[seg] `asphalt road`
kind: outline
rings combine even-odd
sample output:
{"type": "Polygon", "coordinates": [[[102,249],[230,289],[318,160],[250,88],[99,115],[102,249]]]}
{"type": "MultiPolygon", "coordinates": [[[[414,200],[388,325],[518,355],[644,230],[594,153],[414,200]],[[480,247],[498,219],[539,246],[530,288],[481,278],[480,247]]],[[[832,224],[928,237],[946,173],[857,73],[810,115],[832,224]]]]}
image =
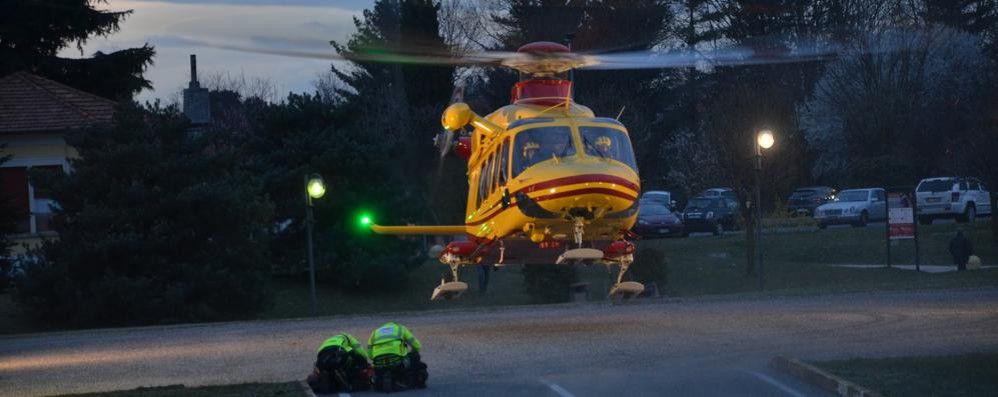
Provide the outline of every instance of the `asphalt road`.
{"type": "Polygon", "coordinates": [[[815,396],[828,395],[766,366],[776,353],[807,360],[998,351],[998,288],[975,290],[856,294],[807,297],[717,298],[656,301],[621,305],[595,304],[519,307],[478,311],[462,311],[122,329],[0,337],[0,396],[33,396],[113,390],[172,384],[196,385],[288,381],[305,377],[320,341],[333,332],[344,329],[365,340],[369,330],[390,319],[405,322],[422,341],[430,371],[429,390],[409,392],[405,395],[499,395],[574,396],[607,395],[756,396],[815,396]]]}

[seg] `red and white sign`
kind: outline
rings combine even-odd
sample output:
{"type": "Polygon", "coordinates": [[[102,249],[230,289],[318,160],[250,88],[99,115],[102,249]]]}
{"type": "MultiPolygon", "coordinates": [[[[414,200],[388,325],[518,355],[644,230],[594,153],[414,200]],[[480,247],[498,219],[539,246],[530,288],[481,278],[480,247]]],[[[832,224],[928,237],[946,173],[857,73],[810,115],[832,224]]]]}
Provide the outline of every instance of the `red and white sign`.
{"type": "Polygon", "coordinates": [[[889,236],[891,240],[900,239],[914,239],[913,208],[891,208],[889,216],[889,236]]]}
{"type": "Polygon", "coordinates": [[[910,201],[905,193],[889,193],[888,201],[890,205],[888,217],[889,239],[893,240],[906,239],[914,239],[915,232],[913,210],[910,205],[910,201]]]}

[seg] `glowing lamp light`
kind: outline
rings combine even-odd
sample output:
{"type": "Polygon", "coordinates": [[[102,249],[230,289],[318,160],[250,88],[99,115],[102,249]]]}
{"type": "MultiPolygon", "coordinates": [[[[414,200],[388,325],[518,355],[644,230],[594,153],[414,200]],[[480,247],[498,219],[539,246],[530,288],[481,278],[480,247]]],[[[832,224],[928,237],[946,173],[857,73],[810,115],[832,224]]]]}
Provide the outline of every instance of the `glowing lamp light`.
{"type": "Polygon", "coordinates": [[[326,190],[325,187],[324,182],[321,176],[317,174],[312,174],[309,178],[307,184],[307,192],[310,197],[314,199],[320,198],[324,195],[326,190]]]}
{"type": "Polygon", "coordinates": [[[775,141],[772,131],[768,130],[763,130],[758,133],[757,138],[757,143],[760,147],[764,149],[768,149],[772,147],[775,141]]]}

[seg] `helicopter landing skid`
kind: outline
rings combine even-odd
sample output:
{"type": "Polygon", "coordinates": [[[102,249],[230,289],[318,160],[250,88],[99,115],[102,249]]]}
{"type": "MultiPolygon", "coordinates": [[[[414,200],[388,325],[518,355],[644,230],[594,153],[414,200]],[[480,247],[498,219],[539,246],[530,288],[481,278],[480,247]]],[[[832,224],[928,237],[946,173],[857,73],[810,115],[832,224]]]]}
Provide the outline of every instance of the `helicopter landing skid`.
{"type": "Polygon", "coordinates": [[[556,264],[561,264],[565,263],[569,264],[590,263],[595,263],[602,260],[604,256],[603,251],[590,248],[577,248],[568,250],[561,254],[556,261],[556,264]]]}
{"type": "Polygon", "coordinates": [[[459,297],[468,289],[468,285],[466,283],[458,281],[451,282],[443,282],[435,288],[431,296],[431,300],[436,300],[440,299],[449,300],[454,299],[459,297]]]}
{"type": "Polygon", "coordinates": [[[455,299],[459,297],[468,289],[468,285],[466,283],[458,281],[458,269],[462,264],[458,261],[454,261],[447,264],[451,267],[451,276],[450,281],[445,278],[441,279],[441,284],[435,288],[431,296],[431,301],[440,299],[449,300],[455,299]]]}
{"type": "Polygon", "coordinates": [[[644,286],[640,283],[632,281],[626,281],[614,285],[610,290],[608,296],[610,298],[620,297],[625,300],[629,299],[640,294],[644,291],[644,286]]]}

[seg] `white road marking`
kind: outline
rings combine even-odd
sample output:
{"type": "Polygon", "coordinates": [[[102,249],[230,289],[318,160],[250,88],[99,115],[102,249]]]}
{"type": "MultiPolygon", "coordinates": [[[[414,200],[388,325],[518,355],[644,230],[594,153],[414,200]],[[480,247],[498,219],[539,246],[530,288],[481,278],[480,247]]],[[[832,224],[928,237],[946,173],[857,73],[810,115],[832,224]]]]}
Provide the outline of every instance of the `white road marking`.
{"type": "Polygon", "coordinates": [[[560,386],[556,384],[543,379],[539,379],[540,382],[543,383],[560,396],[563,397],[576,397],[572,393],[560,386]]]}
{"type": "Polygon", "coordinates": [[[768,376],[754,371],[748,370],[742,370],[760,379],[785,392],[795,397],[807,397],[807,395],[799,392],[792,388],[768,376]]]}

